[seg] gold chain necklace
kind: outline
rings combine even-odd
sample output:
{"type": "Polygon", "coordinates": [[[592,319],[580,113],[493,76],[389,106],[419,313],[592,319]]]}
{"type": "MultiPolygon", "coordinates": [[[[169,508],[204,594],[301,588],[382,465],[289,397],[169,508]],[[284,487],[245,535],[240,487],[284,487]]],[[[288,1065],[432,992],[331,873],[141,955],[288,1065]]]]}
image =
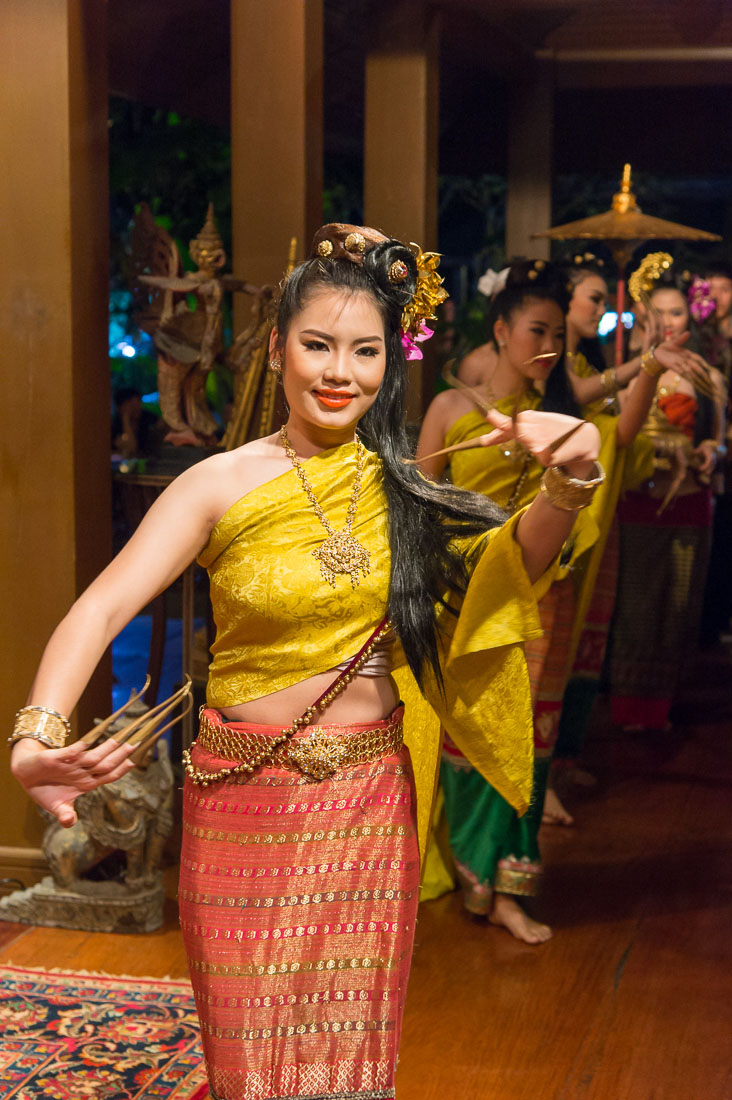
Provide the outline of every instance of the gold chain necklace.
{"type": "Polygon", "coordinates": [[[281,426],[280,439],[286,454],[290,459],[305,492],[318,518],[327,531],[329,537],[311,553],[319,561],[323,578],[334,588],[337,574],[349,574],[354,590],[360,582],[359,571],[366,577],[370,571],[370,553],[351,533],[361,488],[362,476],[365,459],[365,449],[360,439],[356,439],[357,465],[353,490],[346,517],[346,524],[342,531],[335,532],[323,511],[307,478],[301,463],[290,441],[285,424],[281,426]]]}

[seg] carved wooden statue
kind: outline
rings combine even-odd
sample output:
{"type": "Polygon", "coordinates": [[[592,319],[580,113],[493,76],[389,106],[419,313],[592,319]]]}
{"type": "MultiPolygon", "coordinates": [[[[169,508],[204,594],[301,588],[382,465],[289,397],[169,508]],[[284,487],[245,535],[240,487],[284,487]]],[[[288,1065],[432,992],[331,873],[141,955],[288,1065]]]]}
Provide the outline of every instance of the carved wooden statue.
{"type": "Polygon", "coordinates": [[[206,377],[223,351],[221,336],[222,302],[225,291],[243,292],[254,296],[256,310],[261,311],[262,303],[271,297],[271,289],[256,287],[242,280],[219,274],[226,262],[226,255],[210,203],[204,225],[189,246],[191,256],[197,266],[196,270],[184,272],[176,244],[166,230],[156,224],[148,207],[143,203],[133,225],[131,256],[132,286],[138,325],[152,336],[158,354],[158,378],[161,412],[170,429],[165,441],[181,444],[212,446],[218,442],[216,421],[209,408],[205,393],[206,377]]]}
{"type": "Polygon", "coordinates": [[[36,885],[0,899],[0,920],[111,932],[149,932],[162,925],[164,896],[160,861],[164,844],[173,827],[174,778],[166,742],[159,737],[179,721],[192,705],[189,680],[169,699],[149,710],[140,700],[150,681],[117,712],[95,726],[82,740],[91,745],[110,735],[138,746],[131,757],[137,767],[122,778],[78,796],[75,806],[79,820],[70,828],[63,828],[51,815],[43,814],[49,824],[41,844],[52,874],[36,885]],[[115,857],[113,872],[104,876],[89,874],[111,855],[115,857]],[[172,714],[173,718],[161,727],[161,721],[172,714]],[[187,708],[180,714],[179,708],[184,702],[187,708]]]}

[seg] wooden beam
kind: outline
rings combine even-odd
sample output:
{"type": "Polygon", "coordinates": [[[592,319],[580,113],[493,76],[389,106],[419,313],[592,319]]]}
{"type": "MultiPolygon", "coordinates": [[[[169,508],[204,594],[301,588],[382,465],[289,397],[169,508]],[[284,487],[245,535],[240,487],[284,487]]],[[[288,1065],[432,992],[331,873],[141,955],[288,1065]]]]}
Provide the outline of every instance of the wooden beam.
{"type": "Polygon", "coordinates": [[[533,241],[532,234],[548,228],[551,224],[551,190],[554,101],[552,66],[539,64],[536,68],[532,78],[513,85],[509,121],[508,184],[506,218],[506,252],[509,259],[519,256],[549,258],[549,241],[533,241]]]}
{"type": "MultiPolygon", "coordinates": [[[[415,241],[427,250],[437,248],[437,201],[439,90],[438,17],[419,0],[398,0],[374,8],[374,45],[366,57],[364,203],[366,223],[406,242],[415,241]]],[[[419,418],[432,395],[433,383],[427,359],[421,371],[415,373],[409,400],[409,416],[419,418]]]]}
{"type": "Polygon", "coordinates": [[[232,198],[234,271],[255,283],[277,283],[285,271],[291,237],[297,237],[299,257],[307,254],[313,234],[322,221],[323,151],[323,8],[321,0],[231,0],[232,198]]]}
{"type": "MultiPolygon", "coordinates": [[[[0,146],[7,151],[0,180],[0,201],[4,213],[0,235],[0,329],[3,335],[3,475],[0,484],[0,507],[7,524],[0,545],[0,574],[4,579],[3,615],[0,619],[0,705],[3,729],[11,730],[14,711],[24,703],[46,639],[74,599],[107,562],[111,553],[110,490],[110,407],[107,327],[109,275],[107,105],[105,1],[99,0],[5,0],[0,6],[0,39],[3,43],[3,78],[0,84],[0,146]]],[[[0,813],[0,829],[4,843],[20,847],[38,842],[43,826],[31,803],[16,784],[8,782],[0,813]]],[[[109,709],[110,665],[105,661],[78,707],[78,724],[84,728],[109,709]]],[[[2,738],[3,767],[7,775],[7,749],[2,738]]]]}

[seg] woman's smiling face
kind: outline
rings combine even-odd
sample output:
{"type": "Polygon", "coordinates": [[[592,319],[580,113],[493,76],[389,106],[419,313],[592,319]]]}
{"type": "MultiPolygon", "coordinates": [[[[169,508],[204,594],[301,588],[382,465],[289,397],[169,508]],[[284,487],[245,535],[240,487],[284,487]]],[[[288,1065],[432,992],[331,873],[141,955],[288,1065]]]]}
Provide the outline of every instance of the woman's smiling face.
{"type": "Polygon", "coordinates": [[[333,435],[333,446],[344,439],[352,438],[357,424],[375,401],[386,369],[386,337],[383,317],[373,297],[367,292],[324,288],[310,295],[301,310],[291,318],[283,348],[279,345],[276,330],[272,335],[271,354],[282,358],[282,381],[292,420],[305,432],[308,426],[333,435]]]}

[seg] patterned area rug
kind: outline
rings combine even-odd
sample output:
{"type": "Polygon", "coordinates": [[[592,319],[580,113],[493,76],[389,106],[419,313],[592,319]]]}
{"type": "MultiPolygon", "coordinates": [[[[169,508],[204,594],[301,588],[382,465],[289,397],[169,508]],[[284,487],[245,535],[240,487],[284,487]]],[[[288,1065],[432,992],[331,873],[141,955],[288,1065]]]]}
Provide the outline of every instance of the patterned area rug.
{"type": "Polygon", "coordinates": [[[162,980],[55,971],[51,972],[0,965],[0,1097],[7,1100],[204,1100],[208,1096],[195,1007],[189,982],[162,980]]]}

